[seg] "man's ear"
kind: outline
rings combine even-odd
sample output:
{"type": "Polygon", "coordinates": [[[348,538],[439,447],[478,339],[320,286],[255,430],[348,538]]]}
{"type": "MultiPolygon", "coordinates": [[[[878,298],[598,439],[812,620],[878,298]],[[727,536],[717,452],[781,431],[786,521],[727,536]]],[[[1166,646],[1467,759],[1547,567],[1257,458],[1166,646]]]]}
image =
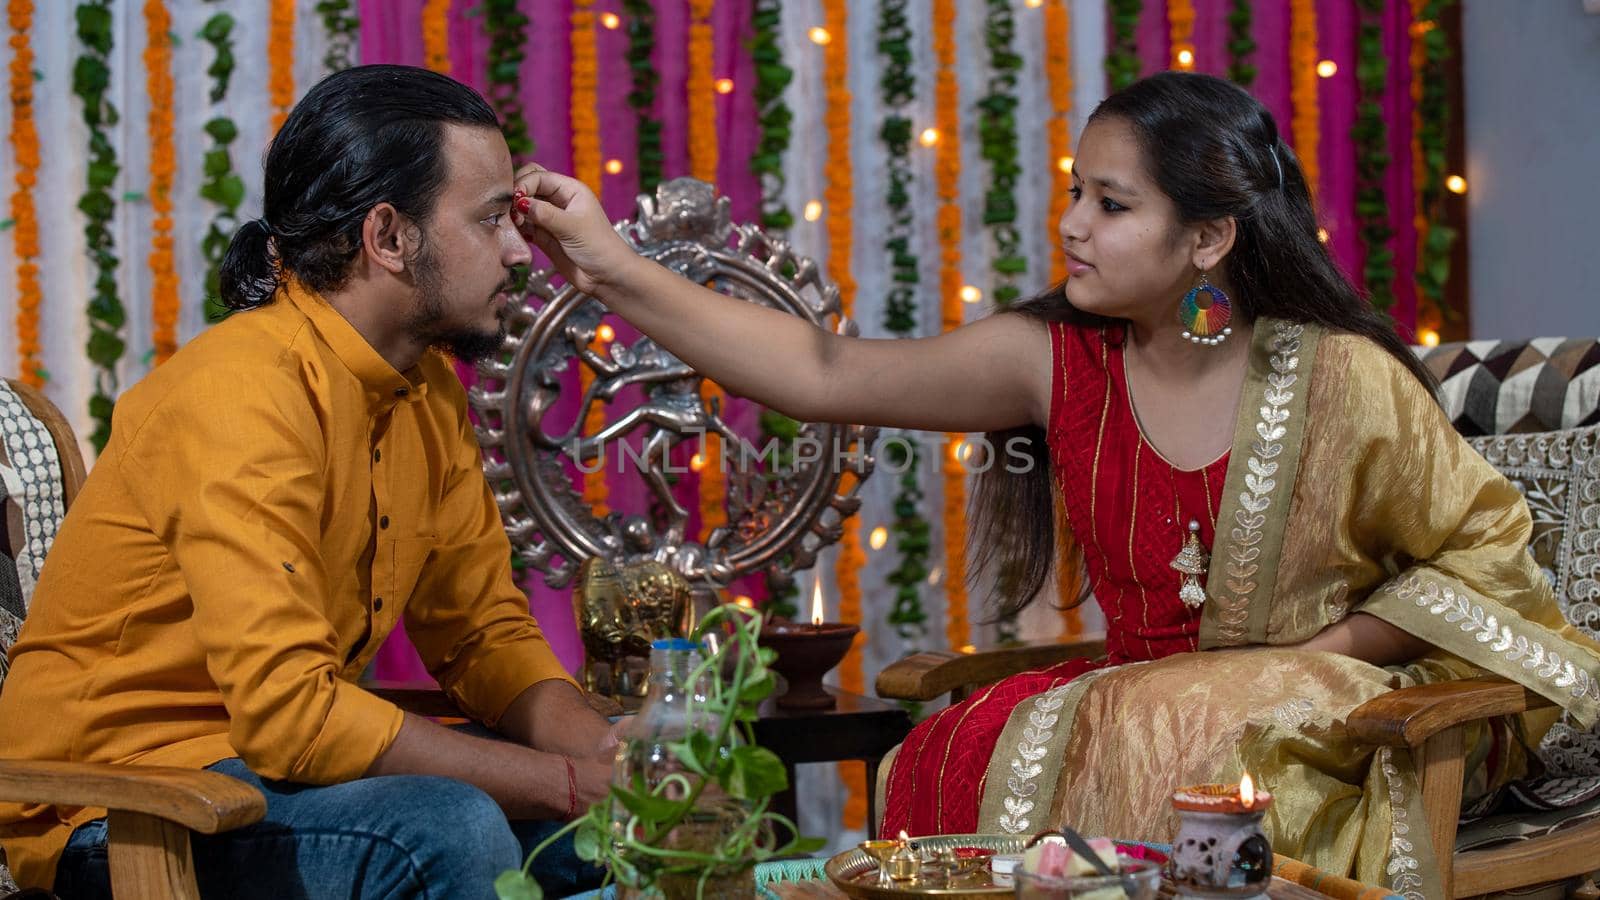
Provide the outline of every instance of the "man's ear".
{"type": "Polygon", "coordinates": [[[1215,269],[1231,250],[1237,237],[1237,221],[1232,217],[1224,217],[1203,222],[1199,225],[1196,244],[1192,254],[1192,264],[1199,270],[1203,272],[1215,269]]]}
{"type": "Polygon", "coordinates": [[[369,212],[362,225],[362,251],[371,262],[395,275],[399,275],[406,271],[408,263],[419,249],[416,245],[418,237],[416,224],[387,201],[374,206],[369,212]]]}

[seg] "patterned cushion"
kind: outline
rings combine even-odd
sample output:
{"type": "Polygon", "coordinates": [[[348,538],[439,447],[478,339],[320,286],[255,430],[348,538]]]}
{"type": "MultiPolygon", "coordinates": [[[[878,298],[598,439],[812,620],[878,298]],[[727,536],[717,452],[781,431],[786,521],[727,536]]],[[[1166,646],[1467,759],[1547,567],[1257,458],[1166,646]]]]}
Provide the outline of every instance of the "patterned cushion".
{"type": "Polygon", "coordinates": [[[1435,348],[1413,348],[1442,384],[1441,399],[1454,426],[1466,436],[1552,431],[1600,423],[1600,341],[1590,338],[1538,338],[1528,341],[1474,341],[1441,345],[1435,348]]]}
{"type": "Polygon", "coordinates": [[[60,460],[51,434],[4,381],[0,381],[0,690],[9,666],[5,654],[16,638],[36,580],[65,510],[60,460]]]}
{"type": "MultiPolygon", "coordinates": [[[[1559,431],[1470,438],[1468,442],[1514,483],[1525,496],[1533,521],[1530,551],[1554,587],[1556,598],[1567,620],[1593,638],[1600,640],[1600,425],[1559,431]]],[[[1600,776],[1600,730],[1583,731],[1565,718],[1554,726],[1542,742],[1539,753],[1550,777],[1593,779],[1600,776]]]]}

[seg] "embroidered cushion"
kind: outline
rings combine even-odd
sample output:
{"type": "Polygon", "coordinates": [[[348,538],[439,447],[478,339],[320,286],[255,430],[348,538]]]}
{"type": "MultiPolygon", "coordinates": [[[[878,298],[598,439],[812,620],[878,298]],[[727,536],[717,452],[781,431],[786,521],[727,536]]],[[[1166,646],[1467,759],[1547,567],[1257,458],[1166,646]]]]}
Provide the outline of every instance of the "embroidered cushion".
{"type": "MultiPolygon", "coordinates": [[[[1533,524],[1529,550],[1553,586],[1558,604],[1568,621],[1594,639],[1600,640],[1600,425],[1556,431],[1468,438],[1469,443],[1515,484],[1527,500],[1533,524]]],[[[1538,751],[1550,777],[1600,777],[1600,729],[1583,731],[1564,718],[1547,734],[1538,751]]]]}
{"type": "Polygon", "coordinates": [[[1538,338],[1528,341],[1474,341],[1444,344],[1434,348],[1413,348],[1441,383],[1441,400],[1452,423],[1465,436],[1554,431],[1600,423],[1600,341],[1590,338],[1538,338]]]}

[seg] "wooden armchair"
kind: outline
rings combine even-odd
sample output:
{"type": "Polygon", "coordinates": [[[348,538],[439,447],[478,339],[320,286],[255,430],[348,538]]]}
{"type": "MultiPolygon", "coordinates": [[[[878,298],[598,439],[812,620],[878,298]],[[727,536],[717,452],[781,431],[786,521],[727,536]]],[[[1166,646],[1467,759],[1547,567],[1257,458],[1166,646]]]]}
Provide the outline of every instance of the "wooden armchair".
{"type": "MultiPolygon", "coordinates": [[[[1600,558],[1591,550],[1561,554],[1571,520],[1582,507],[1591,521],[1600,493],[1592,478],[1600,467],[1600,454],[1592,437],[1579,439],[1571,429],[1600,423],[1600,384],[1591,377],[1600,360],[1600,343],[1592,338],[1446,344],[1417,352],[1442,383],[1441,400],[1451,421],[1487,458],[1526,490],[1544,497],[1562,495],[1571,505],[1565,520],[1544,500],[1534,512],[1533,550],[1541,565],[1557,575],[1557,591],[1575,610],[1596,599],[1592,585],[1600,576],[1600,558]],[[1576,475],[1578,462],[1588,467],[1576,475]]],[[[1358,706],[1346,722],[1353,733],[1375,744],[1409,749],[1417,765],[1436,858],[1440,860],[1446,897],[1469,897],[1533,887],[1582,876],[1600,869],[1600,819],[1573,815],[1567,825],[1559,822],[1539,835],[1480,849],[1456,850],[1463,791],[1465,729],[1475,722],[1553,705],[1544,698],[1497,676],[1400,689],[1358,706]]],[[[947,692],[959,700],[977,686],[1072,658],[1102,656],[1104,640],[1093,636],[1071,643],[1026,646],[974,653],[920,653],[888,666],[876,679],[880,696],[925,702],[947,692]]],[[[1569,611],[1578,627],[1594,627],[1569,611]]]]}
{"type": "MultiPolygon", "coordinates": [[[[265,813],[265,800],[257,790],[234,778],[209,771],[164,767],[47,761],[0,760],[0,802],[108,808],[108,863],[115,896],[140,900],[199,900],[190,845],[190,833],[215,834],[259,822],[265,813]]],[[[60,483],[64,508],[75,498],[86,478],[85,464],[75,436],[63,414],[36,389],[8,379],[5,383],[30,415],[14,427],[31,429],[40,439],[48,438],[59,458],[54,471],[38,473],[60,483]]],[[[458,717],[462,715],[445,694],[432,686],[376,685],[373,691],[411,713],[432,717],[458,717]]],[[[602,714],[615,715],[621,708],[607,698],[590,695],[590,705],[602,714]]],[[[0,897],[10,881],[0,856],[0,897]]],[[[4,667],[0,666],[0,686],[3,690],[4,667]]],[[[59,520],[48,525],[52,536],[59,520]]],[[[0,641],[0,661],[4,656],[4,644],[0,641]]]]}

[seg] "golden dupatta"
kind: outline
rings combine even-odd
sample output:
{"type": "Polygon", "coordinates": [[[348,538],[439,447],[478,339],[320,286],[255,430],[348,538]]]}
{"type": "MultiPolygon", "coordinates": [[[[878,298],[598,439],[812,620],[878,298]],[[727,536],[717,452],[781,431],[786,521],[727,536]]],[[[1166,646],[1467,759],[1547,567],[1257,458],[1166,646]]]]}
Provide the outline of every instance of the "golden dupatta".
{"type": "MultiPolygon", "coordinates": [[[[1177,831],[1169,793],[1180,784],[1235,780],[1247,769],[1277,797],[1266,824],[1278,853],[1418,899],[1438,895],[1438,864],[1431,856],[1414,763],[1407,751],[1363,745],[1348,737],[1343,721],[1360,703],[1398,687],[1494,672],[1551,698],[1587,726],[1600,712],[1600,648],[1563,621],[1549,584],[1526,551],[1531,522],[1521,495],[1458,436],[1424,386],[1400,363],[1370,340],[1309,325],[1257,320],[1208,577],[1200,640],[1205,651],[1096,671],[1018,704],[1002,734],[986,775],[979,819],[981,829],[1021,834],[1064,821],[1083,832],[1168,842],[1177,831]],[[1439,648],[1408,666],[1384,669],[1341,655],[1288,649],[1357,610],[1378,616],[1439,648]]],[[[1546,710],[1515,723],[1524,742],[1535,743],[1556,715],[1546,710]]]]}

